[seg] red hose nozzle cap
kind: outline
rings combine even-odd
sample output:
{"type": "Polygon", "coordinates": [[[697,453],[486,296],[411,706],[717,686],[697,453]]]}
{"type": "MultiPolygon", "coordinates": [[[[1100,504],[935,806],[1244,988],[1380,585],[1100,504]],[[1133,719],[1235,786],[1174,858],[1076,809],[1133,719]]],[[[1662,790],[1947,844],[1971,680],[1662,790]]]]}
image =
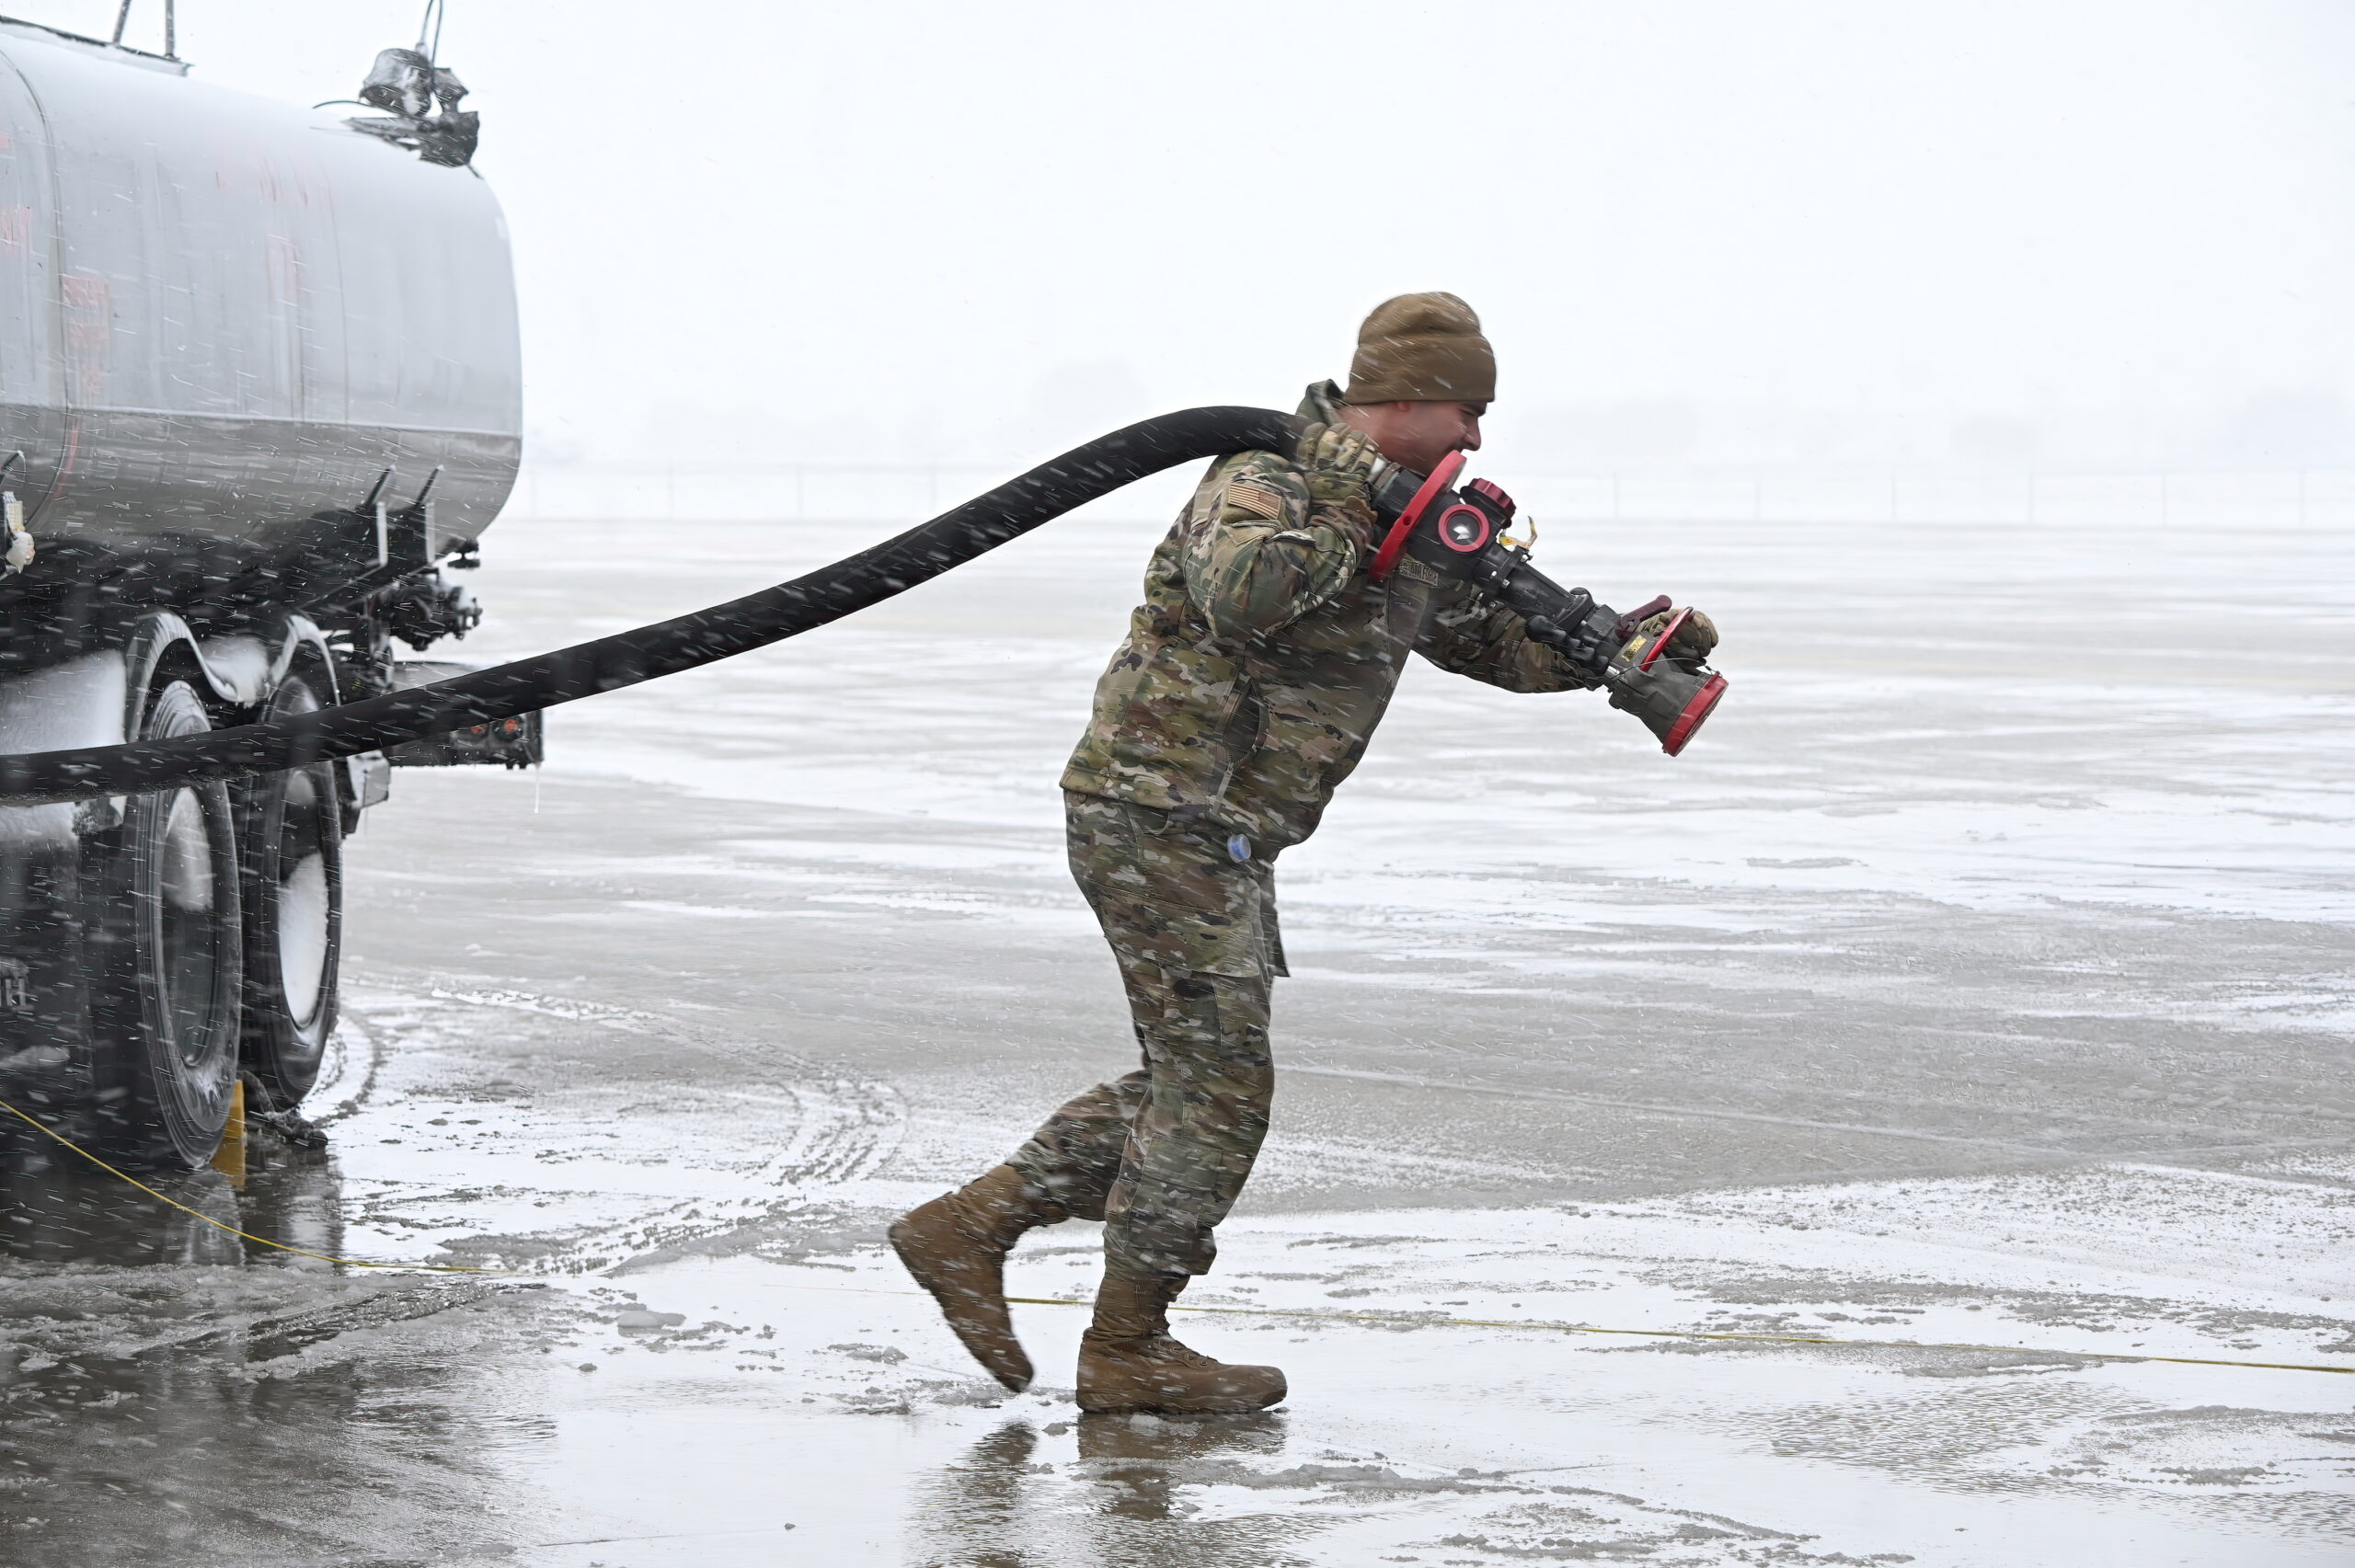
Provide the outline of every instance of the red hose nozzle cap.
{"type": "Polygon", "coordinates": [[[1671,757],[1677,756],[1709,715],[1725,692],[1728,683],[1721,674],[1713,673],[1681,712],[1662,740],[1662,750],[1671,757]]]}

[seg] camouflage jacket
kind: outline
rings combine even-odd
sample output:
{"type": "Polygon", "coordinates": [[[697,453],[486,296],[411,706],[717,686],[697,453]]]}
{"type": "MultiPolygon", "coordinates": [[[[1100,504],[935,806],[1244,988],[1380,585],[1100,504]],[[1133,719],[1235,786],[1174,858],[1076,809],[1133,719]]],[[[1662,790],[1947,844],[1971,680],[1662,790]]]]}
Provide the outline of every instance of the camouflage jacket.
{"type": "MultiPolygon", "coordinates": [[[[1565,659],[1527,637],[1522,618],[1407,561],[1381,586],[1369,579],[1377,522],[1366,503],[1311,504],[1303,470],[1288,453],[1241,452],[1215,463],[1152,558],[1129,635],[1097,684],[1091,722],[1062,780],[1065,790],[1199,816],[1271,851],[1306,840],[1336,789],[1356,767],[1391,698],[1410,650],[1443,668],[1513,692],[1553,692],[1583,685],[1565,659]]],[[[1329,381],[1311,387],[1300,413],[1330,423],[1339,394],[1329,381]]]]}

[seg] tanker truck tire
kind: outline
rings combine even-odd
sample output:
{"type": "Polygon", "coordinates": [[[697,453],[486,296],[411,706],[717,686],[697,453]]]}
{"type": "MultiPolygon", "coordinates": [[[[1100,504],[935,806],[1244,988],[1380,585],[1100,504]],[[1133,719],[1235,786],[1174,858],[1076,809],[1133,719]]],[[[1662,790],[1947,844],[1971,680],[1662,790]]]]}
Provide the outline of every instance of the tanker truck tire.
{"type": "MultiPolygon", "coordinates": [[[[242,788],[245,1064],[258,1077],[279,1109],[297,1104],[314,1085],[337,1014],[342,911],[342,814],[333,763],[321,762],[261,776],[242,788]]],[[[321,696],[308,680],[294,676],[281,684],[263,716],[265,722],[321,709],[321,696]]]]}
{"type": "MultiPolygon", "coordinates": [[[[91,911],[99,944],[100,972],[94,1004],[98,1038],[111,1048],[98,1127],[103,1141],[126,1161],[149,1169],[196,1168],[213,1157],[224,1127],[238,1069],[243,948],[236,824],[228,786],[207,782],[129,797],[94,882],[100,906],[91,911]]],[[[169,680],[155,691],[140,727],[140,739],[197,735],[212,727],[203,703],[188,681],[169,680]]]]}

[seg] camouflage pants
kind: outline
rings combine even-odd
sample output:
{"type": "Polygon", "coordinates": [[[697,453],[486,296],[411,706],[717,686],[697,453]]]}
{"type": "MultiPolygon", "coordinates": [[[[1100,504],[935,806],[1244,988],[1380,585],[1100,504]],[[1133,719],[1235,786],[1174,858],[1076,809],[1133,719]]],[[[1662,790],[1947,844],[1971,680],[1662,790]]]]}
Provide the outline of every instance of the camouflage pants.
{"type": "Polygon", "coordinates": [[[1068,839],[1073,873],[1098,918],[1120,969],[1144,1063],[1140,1070],[1082,1093],[1055,1113],[1010,1160],[1073,1216],[1105,1220],[1107,1271],[1134,1275],[1208,1272],[1216,1253],[1212,1233],[1241,1191],[1266,1131],[1274,1078],[1267,1029],[1271,979],[1284,972],[1268,861],[1219,830],[1187,823],[1166,812],[1089,795],[1066,794],[1068,839]]]}

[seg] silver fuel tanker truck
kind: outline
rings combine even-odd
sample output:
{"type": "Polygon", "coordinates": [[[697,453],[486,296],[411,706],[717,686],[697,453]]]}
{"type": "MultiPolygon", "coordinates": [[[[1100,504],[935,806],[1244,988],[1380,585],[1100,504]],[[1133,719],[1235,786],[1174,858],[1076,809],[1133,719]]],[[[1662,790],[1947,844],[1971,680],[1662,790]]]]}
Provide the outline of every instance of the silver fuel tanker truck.
{"type": "MultiPolygon", "coordinates": [[[[395,659],[396,640],[418,649],[470,627],[477,611],[443,568],[466,566],[514,484],[520,448],[518,338],[510,250],[500,206],[471,164],[477,127],[456,76],[417,50],[385,51],[361,91],[365,115],[281,105],[194,81],[176,58],[0,17],[0,752],[20,752],[177,736],[373,696],[450,669],[395,659]]],[[[150,1167],[195,1166],[213,1153],[239,1080],[289,1109],[312,1087],[336,1015],[344,838],[385,794],[392,762],[535,761],[537,725],[525,718],[257,780],[81,802],[0,808],[0,1095],[53,1127],[150,1167]]]]}

